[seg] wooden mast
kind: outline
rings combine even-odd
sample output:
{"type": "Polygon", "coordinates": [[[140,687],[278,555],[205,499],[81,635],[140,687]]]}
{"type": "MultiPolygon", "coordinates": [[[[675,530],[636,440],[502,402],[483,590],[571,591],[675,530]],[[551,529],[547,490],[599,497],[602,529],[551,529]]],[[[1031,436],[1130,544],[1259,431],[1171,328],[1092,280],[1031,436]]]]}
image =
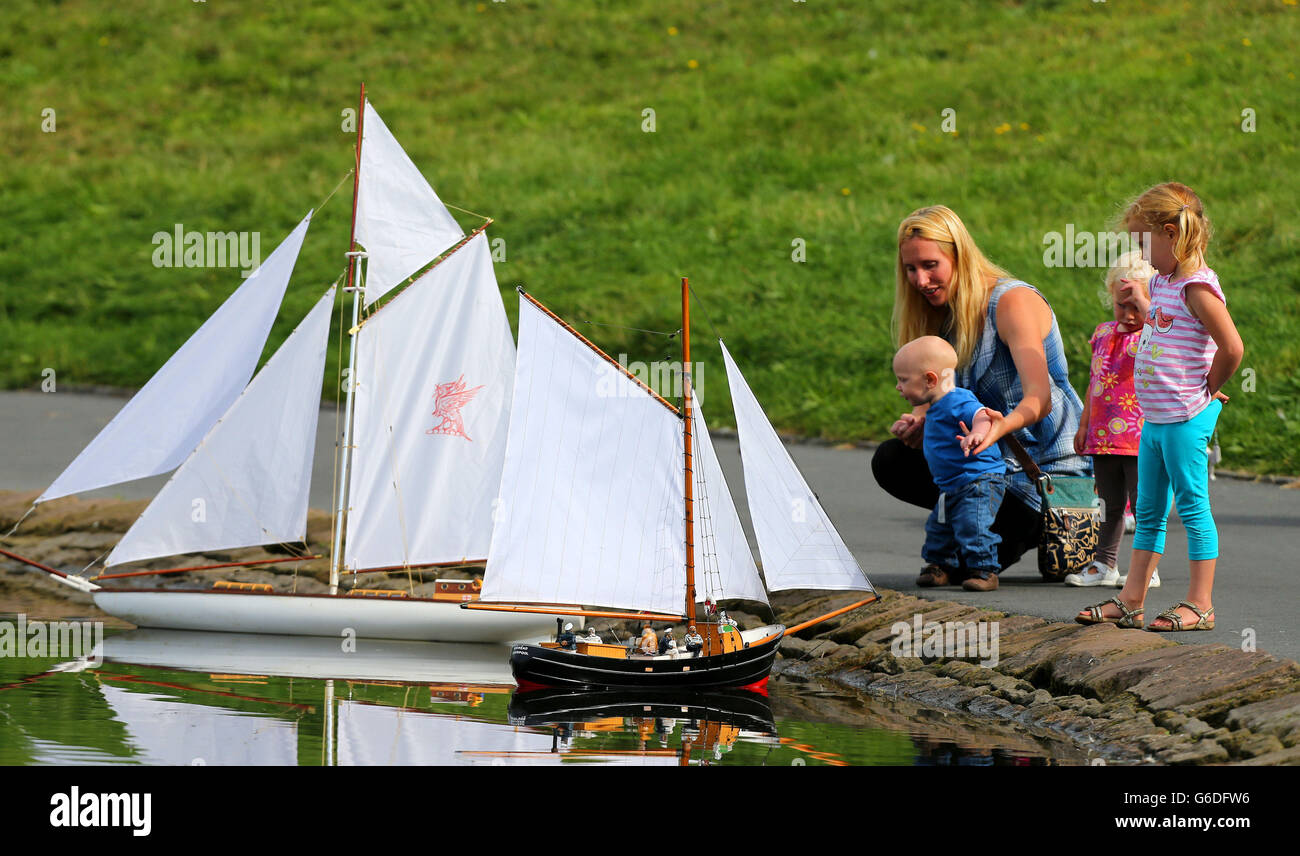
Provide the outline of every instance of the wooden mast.
{"type": "Polygon", "coordinates": [[[696,622],[695,606],[696,594],[694,572],[693,455],[693,443],[691,393],[691,375],[689,321],[689,286],[687,277],[682,277],[682,337],[683,359],[682,371],[683,385],[685,502],[686,595],[685,613],[688,626],[696,622]]]}
{"type": "Polygon", "coordinates": [[[347,278],[344,291],[353,293],[352,321],[351,328],[347,331],[350,337],[349,358],[344,424],[338,482],[336,489],[337,499],[330,569],[329,594],[337,594],[339,585],[342,559],[342,544],[346,514],[348,471],[350,461],[351,433],[353,414],[353,390],[355,386],[355,331],[359,317],[360,293],[355,276],[358,272],[355,230],[358,203],[365,102],[365,90],[363,81],[360,87],[354,172],[354,191],[349,245],[347,278]]]}

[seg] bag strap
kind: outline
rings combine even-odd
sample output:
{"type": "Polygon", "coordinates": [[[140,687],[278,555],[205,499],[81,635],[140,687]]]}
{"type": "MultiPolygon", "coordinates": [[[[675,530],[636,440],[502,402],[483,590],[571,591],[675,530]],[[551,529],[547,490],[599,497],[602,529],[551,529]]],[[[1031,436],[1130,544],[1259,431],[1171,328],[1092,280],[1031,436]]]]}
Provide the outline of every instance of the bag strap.
{"type": "Polygon", "coordinates": [[[1040,468],[1029,455],[1024,447],[1013,434],[1007,433],[1001,440],[1009,447],[1026,474],[1037,486],[1041,495],[1046,499],[1045,494],[1051,492],[1051,480],[1050,476],[1042,472],[1040,468]]]}

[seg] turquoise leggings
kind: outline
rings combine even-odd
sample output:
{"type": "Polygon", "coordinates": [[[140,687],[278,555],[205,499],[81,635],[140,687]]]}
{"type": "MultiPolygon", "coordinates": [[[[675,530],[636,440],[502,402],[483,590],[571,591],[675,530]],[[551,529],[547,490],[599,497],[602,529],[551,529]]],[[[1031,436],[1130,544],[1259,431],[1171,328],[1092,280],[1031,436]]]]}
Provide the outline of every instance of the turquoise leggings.
{"type": "Polygon", "coordinates": [[[1191,561],[1216,559],[1219,553],[1217,529],[1212,516],[1209,500],[1207,447],[1222,409],[1222,402],[1214,400],[1197,416],[1185,422],[1163,424],[1145,423],[1142,430],[1138,460],[1138,499],[1133,549],[1150,551],[1163,554],[1171,490],[1188,535],[1188,554],[1191,561]]]}

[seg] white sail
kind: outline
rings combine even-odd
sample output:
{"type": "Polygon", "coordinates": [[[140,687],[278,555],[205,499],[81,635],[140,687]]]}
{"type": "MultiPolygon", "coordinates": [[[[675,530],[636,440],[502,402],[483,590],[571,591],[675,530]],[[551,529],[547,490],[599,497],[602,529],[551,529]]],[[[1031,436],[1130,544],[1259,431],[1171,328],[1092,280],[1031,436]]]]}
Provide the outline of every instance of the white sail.
{"type": "Polygon", "coordinates": [[[766,593],[709,434],[702,411],[692,389],[692,406],[694,445],[693,461],[698,475],[694,489],[694,553],[697,600],[746,599],[767,602],[766,593]]]}
{"type": "Polygon", "coordinates": [[[499,507],[481,597],[483,601],[582,604],[681,613],[685,599],[683,442],[680,417],[521,296],[519,315],[519,352],[505,465],[500,486],[499,507]]]}
{"type": "MultiPolygon", "coordinates": [[[[128,689],[101,679],[96,684],[112,714],[113,732],[122,734],[131,751],[129,758],[134,763],[160,766],[225,765],[240,766],[295,766],[299,764],[297,726],[302,714],[284,702],[265,700],[262,715],[224,709],[210,703],[192,703],[183,695],[176,699],[171,692],[148,687],[128,689]]],[[[79,763],[104,763],[99,760],[87,759],[79,763]]],[[[120,764],[124,759],[115,756],[112,761],[120,764]]]]}
{"type": "MultiPolygon", "coordinates": [[[[338,702],[338,765],[343,766],[441,766],[477,764],[488,765],[508,757],[512,766],[538,756],[545,758],[553,754],[552,735],[541,729],[527,729],[455,713],[438,713],[342,699],[338,702]]],[[[420,687],[426,696],[430,690],[420,687]]]]}
{"type": "Polygon", "coordinates": [[[494,272],[486,234],[479,234],[380,310],[358,331],[353,446],[344,565],[353,569],[485,559],[490,541],[495,500],[504,460],[515,369],[515,348],[494,272]]]}
{"type": "Polygon", "coordinates": [[[302,540],[305,536],[309,486],[334,291],[331,287],[171,478],[104,562],[109,566],[161,556],[302,540]]]}
{"type": "Polygon", "coordinates": [[[720,341],[736,416],[748,499],[768,591],[791,589],[874,590],[789,455],[726,348],[720,341]]]}
{"type": "Polygon", "coordinates": [[[464,237],[463,231],[368,101],[365,105],[356,215],[356,237],[368,253],[365,301],[367,306],[426,265],[464,237]]]}
{"type": "Polygon", "coordinates": [[[280,304],[311,219],[311,211],[292,232],[142,388],[36,501],[38,502],[163,473],[176,468],[240,394],[252,376],[280,304]]]}

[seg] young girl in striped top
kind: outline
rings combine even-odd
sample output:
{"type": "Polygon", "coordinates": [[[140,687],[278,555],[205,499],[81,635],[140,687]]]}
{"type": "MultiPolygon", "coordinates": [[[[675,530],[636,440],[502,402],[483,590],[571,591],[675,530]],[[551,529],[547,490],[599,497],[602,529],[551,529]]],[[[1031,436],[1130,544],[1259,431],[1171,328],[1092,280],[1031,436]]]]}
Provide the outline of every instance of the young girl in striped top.
{"type": "Polygon", "coordinates": [[[1207,447],[1227,396],[1220,390],[1240,365],[1244,350],[1215,273],[1204,264],[1211,229],[1199,197],[1185,185],[1171,182],[1150,188],[1130,204],[1124,215],[1128,230],[1140,234],[1157,274],[1149,280],[1149,300],[1134,283],[1121,289],[1120,298],[1136,307],[1145,320],[1135,360],[1135,387],[1145,418],[1138,459],[1137,523],[1128,578],[1118,597],[1084,610],[1075,618],[1081,623],[1115,623],[1122,627],[1143,627],[1143,604],[1151,572],[1163,550],[1171,490],[1189,537],[1190,584],[1187,598],[1159,615],[1146,628],[1153,631],[1213,630],[1212,588],[1218,553],[1218,536],[1209,505],[1207,447]]]}

